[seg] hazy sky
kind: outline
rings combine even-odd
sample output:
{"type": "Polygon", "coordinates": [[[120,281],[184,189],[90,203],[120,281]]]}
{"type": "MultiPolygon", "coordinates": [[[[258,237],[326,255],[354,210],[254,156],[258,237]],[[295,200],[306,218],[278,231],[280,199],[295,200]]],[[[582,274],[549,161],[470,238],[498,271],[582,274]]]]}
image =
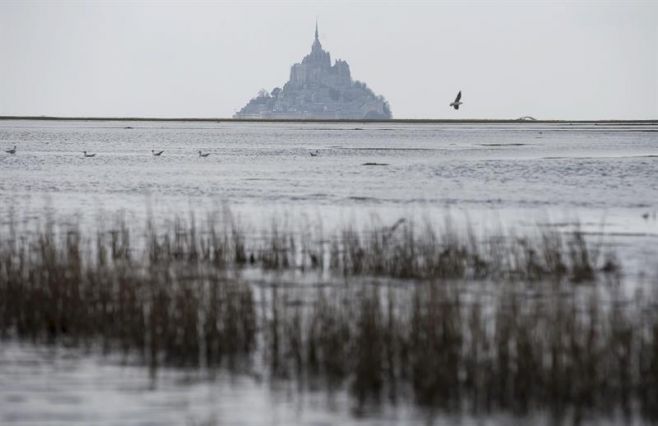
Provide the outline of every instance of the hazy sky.
{"type": "Polygon", "coordinates": [[[353,78],[366,82],[376,93],[387,97],[395,118],[515,118],[525,115],[548,119],[658,119],[658,1],[437,1],[415,2],[353,1],[187,2],[165,1],[24,1],[0,0],[0,115],[230,117],[261,89],[282,86],[289,77],[290,66],[310,51],[316,16],[319,20],[321,42],[334,59],[346,59],[350,65],[353,78]],[[460,88],[463,92],[463,109],[454,112],[448,106],[460,88]]]}

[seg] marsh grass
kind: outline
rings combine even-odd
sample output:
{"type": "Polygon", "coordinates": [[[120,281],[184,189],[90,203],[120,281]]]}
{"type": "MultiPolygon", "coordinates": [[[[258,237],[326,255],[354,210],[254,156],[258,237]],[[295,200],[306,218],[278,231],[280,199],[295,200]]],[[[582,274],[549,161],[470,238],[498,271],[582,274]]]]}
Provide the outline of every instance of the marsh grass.
{"type": "Polygon", "coordinates": [[[379,283],[339,286],[322,289],[310,305],[283,308],[284,304],[273,305],[279,325],[277,369],[288,379],[296,379],[308,389],[323,385],[330,389],[345,387],[353,394],[357,405],[412,399],[420,405],[455,412],[486,412],[504,410],[520,414],[547,409],[558,415],[562,413],[617,415],[631,415],[638,410],[648,418],[655,419],[658,377],[656,369],[658,316],[642,297],[626,300],[618,295],[604,300],[597,289],[588,289],[579,296],[570,290],[570,283],[551,284],[539,298],[519,283],[483,284],[483,290],[493,285],[497,290],[484,297],[465,292],[460,283],[439,281],[421,283],[402,289],[379,283]]]}
{"type": "Polygon", "coordinates": [[[0,333],[5,337],[83,346],[101,343],[104,350],[136,355],[153,369],[161,365],[248,370],[262,364],[263,374],[274,380],[294,380],[301,389],[348,389],[358,406],[406,400],[452,412],[505,410],[520,414],[547,409],[560,413],[636,414],[658,420],[658,318],[655,295],[625,298],[619,290],[620,268],[612,253],[602,257],[579,230],[565,234],[545,230],[531,237],[479,238],[467,230],[463,235],[446,226],[442,232],[427,224],[417,229],[411,221],[401,220],[389,227],[345,228],[326,238],[319,232],[296,233],[286,223],[275,222],[255,239],[231,215],[209,216],[201,226],[194,218],[176,219],[160,227],[149,221],[140,235],[131,230],[125,220],[119,220],[112,229],[89,234],[73,226],[55,224],[51,221],[33,231],[11,225],[0,241],[0,333]],[[284,285],[256,286],[239,277],[246,267],[277,274],[287,270],[321,271],[334,276],[334,285],[305,287],[284,285]]]}
{"type": "MultiPolygon", "coordinates": [[[[228,210],[208,214],[200,223],[192,213],[187,219],[178,217],[158,225],[149,219],[134,245],[135,226],[131,230],[124,217],[116,220],[111,231],[97,233],[94,241],[86,235],[83,239],[76,228],[68,230],[93,246],[97,263],[120,259],[128,260],[139,251],[139,262],[153,265],[179,261],[191,264],[203,264],[230,271],[247,267],[268,271],[316,271],[342,277],[366,276],[416,280],[447,279],[486,280],[496,279],[534,281],[568,279],[576,284],[591,281],[601,274],[618,274],[621,267],[612,252],[603,252],[601,243],[591,243],[577,225],[572,231],[561,232],[549,227],[542,227],[520,236],[512,232],[478,236],[468,225],[463,231],[453,225],[448,215],[440,228],[427,220],[420,225],[411,220],[400,219],[388,227],[376,220],[361,229],[349,224],[326,235],[321,224],[295,223],[294,218],[272,219],[268,226],[260,229],[245,225],[228,210]]],[[[55,235],[51,229],[42,233],[55,235]]]]}
{"type": "Polygon", "coordinates": [[[195,234],[180,232],[180,223],[176,223],[174,235],[166,235],[159,241],[147,234],[148,247],[143,256],[136,258],[131,247],[130,233],[124,223],[118,230],[96,233],[94,245],[84,243],[82,234],[76,229],[55,229],[51,224],[36,234],[21,235],[18,239],[4,241],[0,250],[0,332],[37,341],[59,341],[69,344],[88,343],[99,338],[106,349],[118,348],[139,353],[152,367],[164,362],[175,365],[215,365],[224,357],[250,353],[255,339],[255,315],[251,290],[246,284],[227,278],[222,270],[207,262],[202,265],[199,261],[201,255],[195,248],[195,234]]]}

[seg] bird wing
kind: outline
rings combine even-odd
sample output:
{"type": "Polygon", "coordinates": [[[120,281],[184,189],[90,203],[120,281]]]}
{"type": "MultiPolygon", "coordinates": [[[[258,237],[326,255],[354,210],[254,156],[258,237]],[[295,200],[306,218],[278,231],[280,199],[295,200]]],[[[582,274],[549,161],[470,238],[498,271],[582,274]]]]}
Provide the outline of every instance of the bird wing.
{"type": "Polygon", "coordinates": [[[455,102],[459,102],[461,98],[462,94],[460,90],[455,100],[455,102]]]}

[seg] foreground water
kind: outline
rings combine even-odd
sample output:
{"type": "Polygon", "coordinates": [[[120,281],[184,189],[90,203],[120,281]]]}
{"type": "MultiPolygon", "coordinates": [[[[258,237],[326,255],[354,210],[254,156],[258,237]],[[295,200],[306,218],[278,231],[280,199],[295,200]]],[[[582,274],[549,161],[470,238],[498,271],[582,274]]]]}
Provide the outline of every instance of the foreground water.
{"type": "MultiPolygon", "coordinates": [[[[602,238],[618,252],[629,276],[655,275],[658,243],[658,126],[538,124],[506,125],[455,125],[248,123],[180,123],[1,121],[0,143],[8,148],[17,145],[17,155],[0,154],[0,213],[4,223],[10,214],[26,220],[40,220],[48,212],[76,217],[81,223],[93,223],[98,211],[112,212],[122,209],[139,224],[149,211],[157,218],[209,209],[224,201],[251,223],[269,222],[272,216],[284,213],[328,226],[368,220],[375,213],[385,222],[412,215],[441,217],[448,208],[455,217],[484,230],[499,226],[529,229],[545,222],[564,230],[578,223],[590,235],[602,238]],[[208,158],[198,158],[197,149],[212,153],[208,158]],[[166,151],[161,157],[151,156],[151,149],[166,151]],[[83,158],[82,151],[97,153],[93,158],[83,158]]],[[[250,376],[222,377],[212,381],[196,372],[161,370],[155,380],[145,368],[124,365],[115,358],[4,341],[0,353],[0,419],[2,423],[31,424],[144,424],[265,424],[408,423],[451,422],[451,416],[436,416],[406,407],[381,406],[359,416],[344,393],[328,397],[325,392],[299,394],[283,384],[279,389],[250,376]]],[[[498,424],[548,422],[548,417],[515,419],[502,415],[460,419],[465,424],[498,424]]]]}
{"type": "Polygon", "coordinates": [[[159,425],[202,425],[206,426],[227,425],[406,425],[458,424],[463,425],[548,425],[571,424],[574,417],[583,425],[643,424],[641,420],[615,413],[606,417],[573,416],[570,412],[562,418],[542,412],[519,416],[504,413],[452,414],[410,408],[407,404],[385,405],[357,410],[344,392],[302,392],[287,383],[265,383],[255,377],[223,374],[211,376],[200,372],[164,368],[153,374],[143,367],[133,366],[119,358],[60,347],[45,347],[4,341],[0,347],[0,422],[4,425],[159,425]]]}

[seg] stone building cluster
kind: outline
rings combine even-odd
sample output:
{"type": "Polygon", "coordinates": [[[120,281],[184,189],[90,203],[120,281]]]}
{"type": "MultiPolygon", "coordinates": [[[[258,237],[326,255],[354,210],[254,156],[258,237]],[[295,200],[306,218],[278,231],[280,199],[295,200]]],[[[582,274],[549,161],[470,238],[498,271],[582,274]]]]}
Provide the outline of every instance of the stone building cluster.
{"type": "Polygon", "coordinates": [[[292,66],[289,81],[281,88],[275,88],[269,93],[263,90],[236,114],[233,118],[268,119],[390,119],[392,116],[389,104],[382,96],[377,96],[364,83],[352,80],[348,63],[338,59],[332,66],[330,54],[321,47],[316,23],[315,38],[311,51],[302,61],[292,66]]]}

